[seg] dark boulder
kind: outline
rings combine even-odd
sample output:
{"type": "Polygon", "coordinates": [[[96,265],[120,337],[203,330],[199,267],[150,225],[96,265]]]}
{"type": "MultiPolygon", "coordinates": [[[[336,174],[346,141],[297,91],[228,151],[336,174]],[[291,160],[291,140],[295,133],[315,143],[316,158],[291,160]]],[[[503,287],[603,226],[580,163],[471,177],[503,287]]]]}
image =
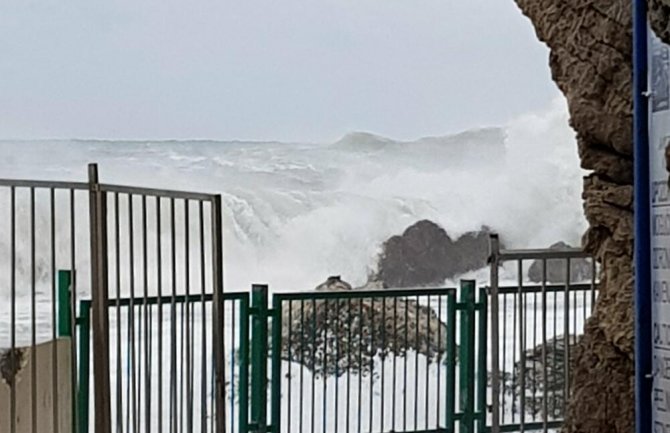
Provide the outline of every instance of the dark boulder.
{"type": "Polygon", "coordinates": [[[402,235],[392,237],[384,243],[379,261],[376,280],[381,281],[385,287],[415,287],[439,285],[443,284],[445,280],[467,272],[479,269],[486,266],[488,255],[488,239],[489,229],[485,227],[478,231],[466,233],[454,242],[443,228],[429,220],[422,220],[407,228],[402,235]]]}
{"type": "Polygon", "coordinates": [[[468,232],[458,238],[454,245],[455,254],[454,263],[454,274],[449,276],[448,278],[467,272],[480,269],[487,265],[489,253],[489,243],[490,229],[483,227],[478,231],[468,232]]]}
{"type": "Polygon", "coordinates": [[[341,280],[341,276],[329,276],[326,281],[318,285],[315,289],[317,291],[333,291],[348,290],[352,290],[352,286],[345,281],[341,280]]]}

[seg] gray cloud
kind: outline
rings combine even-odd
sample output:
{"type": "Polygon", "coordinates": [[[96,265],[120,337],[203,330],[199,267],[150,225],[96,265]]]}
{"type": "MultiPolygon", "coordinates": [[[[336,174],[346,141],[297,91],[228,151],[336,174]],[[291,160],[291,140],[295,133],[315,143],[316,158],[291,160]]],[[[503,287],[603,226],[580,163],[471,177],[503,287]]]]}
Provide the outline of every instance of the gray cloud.
{"type": "Polygon", "coordinates": [[[4,0],[0,6],[0,137],[190,138],[311,140],[330,141],[351,130],[366,130],[402,139],[443,134],[482,125],[503,124],[515,115],[545,107],[557,92],[549,77],[546,49],[535,39],[532,27],[510,0],[284,0],[277,2],[254,0],[120,0],[96,3],[89,0],[4,0]]]}

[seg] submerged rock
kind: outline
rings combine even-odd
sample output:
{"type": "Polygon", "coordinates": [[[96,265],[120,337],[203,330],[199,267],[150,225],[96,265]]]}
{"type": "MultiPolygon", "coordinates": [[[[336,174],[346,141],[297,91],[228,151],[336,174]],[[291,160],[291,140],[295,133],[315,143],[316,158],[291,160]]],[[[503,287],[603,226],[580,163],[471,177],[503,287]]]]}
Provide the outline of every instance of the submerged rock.
{"type": "MultiPolygon", "coordinates": [[[[367,375],[372,370],[375,357],[404,356],[409,350],[426,356],[430,362],[437,362],[446,351],[447,327],[438,317],[439,306],[425,306],[407,298],[349,298],[294,301],[283,310],[282,355],[284,359],[299,363],[318,375],[342,375],[348,370],[367,375]]],[[[350,290],[351,286],[338,278],[332,277],[319,285],[316,290],[350,290]]],[[[442,313],[446,314],[446,306],[442,306],[442,313]]]]}
{"type": "Polygon", "coordinates": [[[524,396],[525,412],[535,418],[542,418],[544,407],[545,389],[547,401],[547,412],[549,420],[563,419],[565,412],[565,369],[571,370],[574,362],[574,350],[579,338],[574,335],[569,335],[567,339],[569,345],[568,350],[570,354],[570,365],[566,365],[566,337],[562,335],[547,340],[546,344],[540,344],[533,348],[526,351],[525,356],[525,364],[518,360],[514,366],[514,373],[504,375],[507,384],[506,393],[516,395],[513,408],[516,414],[520,411],[519,396],[524,396]],[[525,378],[524,391],[521,387],[522,365],[525,366],[523,377],[525,378]],[[545,380],[545,368],[546,370],[546,383],[545,380]],[[546,350],[545,356],[542,351],[546,350]],[[546,355],[546,362],[543,361],[546,355]]]}

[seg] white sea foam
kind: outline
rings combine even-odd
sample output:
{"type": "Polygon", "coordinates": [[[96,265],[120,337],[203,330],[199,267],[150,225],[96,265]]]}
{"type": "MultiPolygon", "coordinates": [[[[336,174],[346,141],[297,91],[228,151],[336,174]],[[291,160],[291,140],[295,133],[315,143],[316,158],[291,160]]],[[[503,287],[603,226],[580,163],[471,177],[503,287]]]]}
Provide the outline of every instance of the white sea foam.
{"type": "MultiPolygon", "coordinates": [[[[491,128],[472,131],[448,137],[399,142],[363,134],[352,134],[333,144],[315,144],[199,141],[139,142],[68,140],[60,141],[0,142],[0,171],[3,177],[11,177],[85,181],[86,162],[98,161],[103,182],[223,193],[224,204],[225,282],[227,288],[246,289],[253,282],[267,282],[274,289],[309,289],[330,274],[338,274],[355,284],[363,283],[382,242],[420,219],[429,218],[441,224],[452,236],[487,225],[500,232],[509,247],[544,247],[560,239],[575,244],[586,226],[581,211],[581,175],[573,132],[568,126],[565,100],[558,99],[544,111],[523,116],[498,129],[491,128]]],[[[4,227],[0,239],[2,267],[7,266],[8,236],[4,227]]]]}

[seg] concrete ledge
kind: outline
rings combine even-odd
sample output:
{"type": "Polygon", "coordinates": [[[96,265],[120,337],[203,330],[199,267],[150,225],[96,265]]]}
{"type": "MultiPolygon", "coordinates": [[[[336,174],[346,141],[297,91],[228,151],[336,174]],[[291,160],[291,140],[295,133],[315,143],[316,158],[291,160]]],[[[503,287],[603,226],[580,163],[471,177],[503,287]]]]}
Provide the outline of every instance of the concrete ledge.
{"type": "Polygon", "coordinates": [[[38,344],[33,352],[31,346],[18,348],[13,352],[6,352],[0,356],[0,432],[11,432],[11,405],[12,385],[15,391],[15,423],[17,433],[32,433],[32,418],[33,396],[32,369],[35,364],[36,379],[34,400],[36,408],[36,433],[54,433],[54,409],[59,433],[71,433],[73,424],[72,411],[71,342],[70,338],[61,338],[57,340],[38,344]],[[57,370],[54,369],[54,348],[56,354],[57,370]],[[54,379],[56,380],[54,394],[54,379]]]}

